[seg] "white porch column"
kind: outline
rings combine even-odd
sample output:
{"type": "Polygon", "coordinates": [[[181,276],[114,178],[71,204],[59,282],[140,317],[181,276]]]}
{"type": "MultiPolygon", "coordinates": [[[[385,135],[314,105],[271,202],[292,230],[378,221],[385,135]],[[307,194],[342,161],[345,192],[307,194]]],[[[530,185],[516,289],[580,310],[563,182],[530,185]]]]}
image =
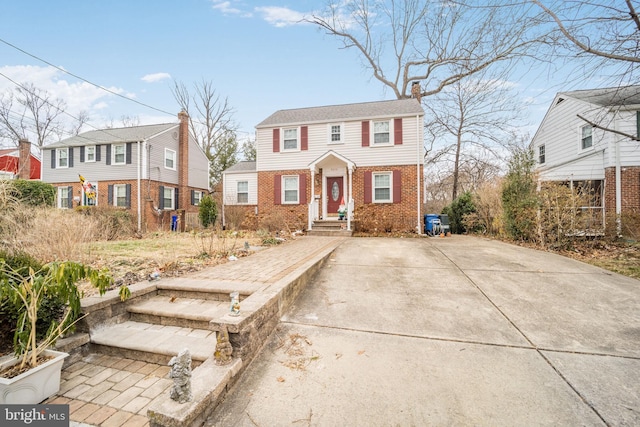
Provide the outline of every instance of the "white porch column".
{"type": "Polygon", "coordinates": [[[311,194],[309,203],[308,208],[308,225],[307,230],[311,230],[313,221],[316,218],[312,218],[312,216],[315,216],[315,211],[314,207],[315,201],[315,167],[310,167],[311,177],[311,194]]]}
{"type": "Polygon", "coordinates": [[[353,207],[354,209],[353,203],[354,205],[352,194],[352,166],[348,166],[348,192],[347,223],[347,230],[351,232],[351,218],[353,214],[353,207]]]}

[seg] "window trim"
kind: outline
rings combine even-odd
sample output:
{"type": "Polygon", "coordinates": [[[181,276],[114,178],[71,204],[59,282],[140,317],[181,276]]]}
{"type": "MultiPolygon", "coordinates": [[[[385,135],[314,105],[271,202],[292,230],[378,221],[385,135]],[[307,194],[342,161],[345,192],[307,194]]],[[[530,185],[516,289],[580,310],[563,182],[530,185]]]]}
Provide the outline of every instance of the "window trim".
{"type": "Polygon", "coordinates": [[[174,207],[175,201],[175,188],[173,187],[169,187],[165,186],[163,189],[163,210],[173,210],[176,208],[174,207]],[[166,196],[166,191],[170,191],[170,198],[169,198],[171,203],[170,206],[167,206],[166,201],[168,200],[166,196]]]}
{"type": "Polygon", "coordinates": [[[541,144],[538,148],[538,163],[541,164],[545,164],[546,160],[546,149],[545,144],[541,144]]]}
{"type": "Polygon", "coordinates": [[[243,180],[241,181],[237,181],[236,184],[236,203],[239,204],[248,204],[249,202],[249,181],[247,180],[243,180]],[[240,191],[240,184],[246,184],[246,191],[240,191]],[[241,193],[242,194],[246,194],[246,200],[241,202],[240,198],[241,193]]]}
{"type": "Polygon", "coordinates": [[[594,149],[593,136],[593,127],[590,125],[583,125],[585,126],[580,126],[579,134],[580,140],[580,146],[579,144],[580,151],[585,151],[592,150],[594,149]],[[588,137],[584,137],[584,129],[589,129],[590,133],[588,137]],[[590,144],[589,146],[585,147],[585,140],[586,138],[590,138],[590,144]]]}
{"type": "Polygon", "coordinates": [[[113,144],[112,149],[112,165],[125,165],[126,163],[126,146],[125,142],[120,144],[113,144]],[[122,162],[118,162],[116,161],[117,157],[117,148],[121,146],[123,150],[122,154],[123,158],[122,162]]]}
{"type": "Polygon", "coordinates": [[[73,206],[68,206],[69,195],[69,187],[67,186],[60,186],[58,187],[57,188],[57,208],[62,209],[71,209],[72,207],[73,206]],[[62,206],[62,200],[64,200],[67,205],[67,206],[62,206]],[[66,194],[63,198],[61,193],[66,191],[66,194]]]}
{"type": "Polygon", "coordinates": [[[382,171],[380,172],[372,172],[371,183],[372,199],[372,203],[393,203],[394,199],[393,194],[393,171],[382,171]],[[379,200],[376,196],[376,188],[389,188],[389,199],[379,200]],[[389,180],[388,187],[376,187],[376,176],[381,176],[383,175],[388,176],[389,180]]]}
{"type": "Polygon", "coordinates": [[[176,168],[176,163],[177,158],[176,156],[177,152],[174,150],[167,148],[165,148],[164,153],[164,165],[165,169],[174,170],[175,172],[176,168]],[[168,154],[172,152],[173,158],[171,159],[174,167],[167,166],[167,161],[169,158],[168,154]]]}
{"type": "Polygon", "coordinates": [[[341,123],[330,123],[326,126],[328,126],[328,144],[344,144],[344,123],[340,122],[341,123]],[[335,126],[339,126],[340,128],[339,135],[340,139],[335,141],[333,139],[334,132],[333,131],[333,127],[335,126]]]}
{"type": "Polygon", "coordinates": [[[379,119],[377,120],[371,120],[370,129],[370,146],[372,147],[385,146],[389,146],[394,145],[394,119],[379,119]],[[383,122],[387,122],[389,127],[388,132],[389,138],[387,142],[375,142],[375,134],[376,136],[375,127],[375,123],[381,123],[383,122]]]}
{"type": "Polygon", "coordinates": [[[127,208],[127,196],[126,198],[127,189],[126,184],[114,184],[113,187],[113,205],[114,207],[118,207],[127,208]],[[121,188],[124,192],[124,204],[119,206],[118,201],[119,196],[118,192],[121,188]]]}
{"type": "Polygon", "coordinates": [[[202,200],[204,191],[198,190],[194,190],[193,193],[193,205],[195,206],[199,206],[202,200]]]}
{"type": "Polygon", "coordinates": [[[281,146],[281,151],[286,152],[293,152],[301,150],[301,132],[300,127],[288,127],[284,128],[281,128],[282,141],[281,146]],[[292,141],[292,139],[286,139],[286,131],[295,129],[296,133],[296,148],[286,148],[286,141],[292,141]]]}
{"type": "Polygon", "coordinates": [[[85,149],[85,157],[84,161],[87,163],[97,162],[96,161],[96,146],[94,145],[90,145],[92,146],[86,146],[85,149]],[[93,159],[90,159],[89,154],[89,153],[92,148],[93,154],[93,159]]]}
{"type": "Polygon", "coordinates": [[[282,175],[281,180],[281,204],[288,204],[295,205],[300,204],[300,186],[299,175],[282,175]],[[287,201],[286,198],[286,191],[294,191],[293,189],[287,190],[285,183],[288,179],[295,179],[295,190],[296,198],[295,201],[291,200],[287,201]]]}
{"type": "Polygon", "coordinates": [[[56,151],[56,168],[60,169],[63,168],[69,168],[69,147],[65,147],[63,148],[58,148],[54,151],[56,151]],[[62,166],[60,162],[62,158],[61,153],[64,153],[62,152],[66,153],[65,157],[66,163],[67,164],[62,166]]]}

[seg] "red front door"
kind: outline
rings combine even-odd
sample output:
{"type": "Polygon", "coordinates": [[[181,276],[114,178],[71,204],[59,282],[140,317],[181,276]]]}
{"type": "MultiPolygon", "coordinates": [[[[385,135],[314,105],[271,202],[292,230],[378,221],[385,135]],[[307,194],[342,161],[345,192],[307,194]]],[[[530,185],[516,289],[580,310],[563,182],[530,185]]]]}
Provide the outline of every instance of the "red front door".
{"type": "Polygon", "coordinates": [[[328,195],[327,208],[327,214],[337,214],[340,204],[343,199],[343,177],[327,177],[327,191],[328,195]]]}

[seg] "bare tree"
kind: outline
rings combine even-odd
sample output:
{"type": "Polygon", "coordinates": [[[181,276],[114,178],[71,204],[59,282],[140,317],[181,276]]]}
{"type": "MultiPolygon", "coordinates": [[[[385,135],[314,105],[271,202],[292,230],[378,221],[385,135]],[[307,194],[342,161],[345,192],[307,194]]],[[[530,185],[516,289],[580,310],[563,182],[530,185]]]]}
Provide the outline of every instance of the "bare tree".
{"type": "Polygon", "coordinates": [[[446,87],[498,63],[503,63],[526,54],[528,47],[537,39],[532,32],[537,23],[534,7],[524,1],[516,5],[503,6],[503,2],[489,2],[482,6],[467,6],[464,2],[417,0],[357,0],[346,2],[338,0],[329,0],[326,12],[322,15],[314,15],[308,20],[328,33],[341,39],[345,48],[355,48],[360,54],[366,68],[370,69],[374,77],[393,92],[398,99],[409,98],[411,82],[421,81],[421,96],[429,96],[437,93],[446,87]]]}
{"type": "Polygon", "coordinates": [[[226,97],[222,98],[216,91],[211,81],[203,80],[193,85],[193,92],[192,94],[184,83],[174,81],[173,94],[180,107],[189,114],[190,130],[192,135],[208,157],[210,162],[210,182],[212,187],[220,181],[224,170],[238,162],[238,144],[236,132],[237,126],[233,120],[234,111],[226,97]]]}
{"type": "Polygon", "coordinates": [[[30,83],[18,86],[15,90],[8,90],[0,96],[0,137],[12,141],[16,146],[19,139],[27,139],[34,143],[38,150],[54,139],[59,139],[60,135],[65,132],[61,117],[66,108],[66,103],[58,98],[53,98],[47,91],[39,89],[30,83]]]}
{"type": "Polygon", "coordinates": [[[503,79],[504,75],[482,71],[473,77],[454,83],[437,94],[431,97],[429,102],[424,104],[426,116],[426,139],[425,156],[428,163],[437,163],[441,164],[443,160],[452,165],[452,178],[451,187],[452,201],[459,193],[461,166],[466,167],[468,177],[474,179],[473,188],[493,176],[483,176],[489,171],[494,171],[503,159],[505,151],[503,146],[511,139],[515,127],[521,119],[521,105],[517,102],[509,83],[503,79]]]}

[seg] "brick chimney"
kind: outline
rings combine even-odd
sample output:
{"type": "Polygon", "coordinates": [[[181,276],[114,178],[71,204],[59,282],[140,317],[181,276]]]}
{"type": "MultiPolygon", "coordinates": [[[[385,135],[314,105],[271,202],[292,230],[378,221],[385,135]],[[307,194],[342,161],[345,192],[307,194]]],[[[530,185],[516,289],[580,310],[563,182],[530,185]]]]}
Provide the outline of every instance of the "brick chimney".
{"type": "Polygon", "coordinates": [[[190,202],[190,194],[188,185],[189,165],[188,159],[189,157],[189,115],[183,110],[177,114],[180,122],[179,127],[179,135],[178,139],[179,143],[178,156],[179,178],[178,184],[179,192],[179,209],[188,209],[190,202]]]}
{"type": "Polygon", "coordinates": [[[19,157],[17,173],[17,178],[26,180],[30,179],[31,165],[31,144],[28,140],[24,139],[20,139],[18,144],[19,150],[19,157]]]}
{"type": "Polygon", "coordinates": [[[411,97],[417,99],[420,104],[421,102],[421,96],[422,98],[420,84],[417,80],[412,83],[411,92],[411,97]]]}

